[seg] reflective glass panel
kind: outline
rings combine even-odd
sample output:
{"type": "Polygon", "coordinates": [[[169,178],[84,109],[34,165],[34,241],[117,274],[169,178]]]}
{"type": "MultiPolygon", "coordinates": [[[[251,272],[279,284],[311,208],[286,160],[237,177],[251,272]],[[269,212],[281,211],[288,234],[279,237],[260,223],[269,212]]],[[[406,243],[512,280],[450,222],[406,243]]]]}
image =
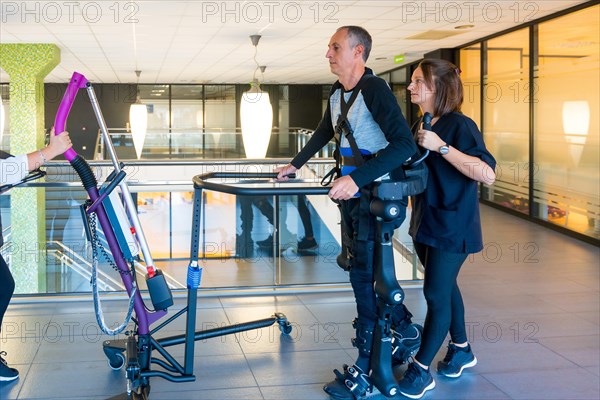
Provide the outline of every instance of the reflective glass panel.
{"type": "Polygon", "coordinates": [[[489,200],[525,214],[529,214],[529,100],[529,40],[528,29],[522,29],[488,41],[487,56],[487,72],[484,77],[483,104],[483,131],[488,148],[497,160],[497,179],[488,196],[489,200]]]}
{"type": "Polygon", "coordinates": [[[536,166],[534,188],[534,216],[577,232],[597,238],[600,233],[599,127],[600,91],[598,68],[599,64],[599,6],[592,7],[543,23],[539,25],[539,59],[535,81],[535,120],[534,151],[536,166]]]}

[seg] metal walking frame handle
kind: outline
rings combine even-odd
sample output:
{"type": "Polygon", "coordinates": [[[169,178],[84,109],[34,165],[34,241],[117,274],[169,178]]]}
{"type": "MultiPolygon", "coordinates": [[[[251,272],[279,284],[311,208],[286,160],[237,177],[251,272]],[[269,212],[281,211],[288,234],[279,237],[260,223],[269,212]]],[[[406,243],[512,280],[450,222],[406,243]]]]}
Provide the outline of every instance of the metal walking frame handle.
{"type": "MultiPolygon", "coordinates": [[[[253,182],[257,181],[265,183],[266,179],[275,180],[279,174],[272,172],[210,172],[204,174],[196,175],[193,179],[194,188],[210,190],[236,195],[245,195],[249,196],[260,195],[298,195],[302,194],[307,195],[323,195],[329,192],[330,187],[326,186],[322,186],[319,182],[305,182],[301,180],[289,181],[273,181],[271,186],[236,186],[232,183],[222,182],[214,182],[211,180],[218,179],[224,180],[227,179],[245,180],[253,182]],[[295,183],[295,185],[290,185],[290,183],[295,183]]],[[[293,179],[296,175],[290,175],[293,179]]]]}
{"type": "MultiPolygon", "coordinates": [[[[208,190],[240,196],[275,196],[275,210],[278,210],[278,201],[280,195],[326,195],[331,187],[323,186],[318,182],[305,182],[301,180],[281,181],[276,181],[278,174],[274,172],[211,172],[193,176],[194,194],[194,203],[191,250],[190,255],[190,263],[197,263],[200,244],[200,236],[198,232],[204,220],[201,216],[202,212],[201,197],[202,190],[208,190]],[[265,185],[238,185],[240,180],[250,183],[262,183],[265,185]]],[[[294,174],[289,178],[296,178],[294,174]]]]}

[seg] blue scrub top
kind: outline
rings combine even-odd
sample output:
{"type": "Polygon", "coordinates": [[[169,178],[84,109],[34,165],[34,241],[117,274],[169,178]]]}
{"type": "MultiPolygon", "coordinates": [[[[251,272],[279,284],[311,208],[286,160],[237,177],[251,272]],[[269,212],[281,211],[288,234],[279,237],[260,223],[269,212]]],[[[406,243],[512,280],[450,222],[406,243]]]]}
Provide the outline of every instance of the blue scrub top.
{"type": "MultiPolygon", "coordinates": [[[[443,250],[456,253],[475,253],[481,251],[483,247],[478,195],[478,183],[462,174],[437,152],[431,152],[426,161],[429,171],[426,190],[421,194],[412,197],[412,213],[409,232],[414,241],[443,250]]],[[[445,143],[466,154],[479,158],[495,170],[496,161],[486,148],[482,135],[474,121],[459,112],[443,115],[435,124],[432,129],[445,143]]]]}

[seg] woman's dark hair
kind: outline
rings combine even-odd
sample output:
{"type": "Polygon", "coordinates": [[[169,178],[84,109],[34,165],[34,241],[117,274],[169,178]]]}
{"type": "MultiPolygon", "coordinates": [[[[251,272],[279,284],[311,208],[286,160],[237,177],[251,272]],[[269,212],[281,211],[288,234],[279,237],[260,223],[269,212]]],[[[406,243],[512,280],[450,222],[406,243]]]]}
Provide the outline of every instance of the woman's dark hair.
{"type": "Polygon", "coordinates": [[[337,31],[344,29],[347,29],[348,36],[350,40],[351,44],[353,48],[357,45],[362,45],[364,49],[363,56],[363,60],[366,62],[370,54],[372,46],[372,40],[371,36],[364,28],[357,26],[344,26],[337,29],[337,31]]]}
{"type": "Polygon", "coordinates": [[[422,71],[427,87],[435,90],[435,95],[434,112],[435,116],[441,116],[453,112],[460,112],[464,97],[462,82],[460,78],[460,69],[450,62],[442,59],[424,59],[419,65],[422,71]]]}

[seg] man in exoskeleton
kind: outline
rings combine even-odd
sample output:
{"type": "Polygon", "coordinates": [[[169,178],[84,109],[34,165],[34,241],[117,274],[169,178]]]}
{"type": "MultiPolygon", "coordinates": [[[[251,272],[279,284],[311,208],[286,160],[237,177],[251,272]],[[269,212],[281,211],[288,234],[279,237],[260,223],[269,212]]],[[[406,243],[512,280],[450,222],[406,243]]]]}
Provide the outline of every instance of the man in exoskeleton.
{"type": "MultiPolygon", "coordinates": [[[[411,131],[387,83],[366,66],[372,43],[369,33],[360,27],[346,26],[338,29],[329,42],[327,54],[331,70],[339,78],[330,91],[327,109],[322,120],[309,141],[288,165],[276,169],[279,180],[286,180],[288,174],[294,173],[318,151],[335,137],[338,142],[337,160],[340,167],[329,192],[330,198],[338,203],[342,216],[342,234],[343,248],[340,266],[348,270],[357,305],[357,318],[352,322],[357,332],[352,344],[358,349],[358,356],[353,366],[344,365],[343,372],[335,370],[336,378],[323,388],[332,397],[338,399],[363,399],[373,392],[373,383],[383,392],[378,381],[384,380],[393,381],[392,366],[386,363],[401,364],[419,348],[421,327],[410,322],[412,316],[400,300],[381,306],[381,296],[375,289],[377,285],[374,263],[383,259],[375,257],[378,218],[370,212],[374,185],[379,178],[385,176],[418,153],[411,131]],[[381,329],[377,335],[378,325],[387,324],[393,331],[388,337],[392,343],[390,348],[373,342],[383,341],[381,329]],[[385,318],[380,315],[384,309],[389,314],[385,318]]],[[[391,230],[401,225],[405,216],[407,197],[403,196],[391,230]]],[[[383,394],[393,394],[393,390],[383,394]]]]}

